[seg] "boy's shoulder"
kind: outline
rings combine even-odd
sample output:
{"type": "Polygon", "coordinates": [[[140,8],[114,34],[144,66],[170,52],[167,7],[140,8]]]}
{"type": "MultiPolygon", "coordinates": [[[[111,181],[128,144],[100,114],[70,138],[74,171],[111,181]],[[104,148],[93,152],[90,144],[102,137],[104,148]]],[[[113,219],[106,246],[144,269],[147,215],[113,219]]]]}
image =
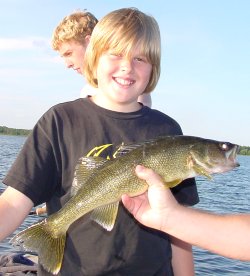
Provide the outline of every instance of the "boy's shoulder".
{"type": "Polygon", "coordinates": [[[75,116],[78,114],[81,114],[82,112],[86,112],[86,108],[84,108],[85,104],[87,106],[84,99],[80,99],[80,98],[75,100],[64,102],[59,103],[51,107],[42,115],[41,119],[45,118],[47,120],[52,120],[52,118],[61,118],[75,116]]]}
{"type": "Polygon", "coordinates": [[[168,115],[160,111],[155,109],[152,109],[148,111],[148,115],[147,120],[149,123],[149,124],[154,125],[157,127],[161,127],[163,132],[164,132],[165,129],[167,134],[168,132],[168,135],[175,134],[182,134],[182,130],[180,125],[175,119],[168,115]]]}
{"type": "Polygon", "coordinates": [[[71,112],[76,111],[82,108],[86,105],[87,106],[85,99],[81,98],[80,98],[70,101],[63,102],[56,104],[50,108],[47,112],[71,112]]]}
{"type": "Polygon", "coordinates": [[[150,109],[149,116],[154,119],[164,120],[174,123],[172,124],[177,124],[179,125],[177,121],[173,118],[165,113],[163,113],[163,112],[156,109],[150,109]]]}
{"type": "Polygon", "coordinates": [[[74,100],[63,102],[56,104],[49,109],[56,110],[62,109],[69,108],[70,108],[80,105],[82,99],[79,98],[74,100]]]}

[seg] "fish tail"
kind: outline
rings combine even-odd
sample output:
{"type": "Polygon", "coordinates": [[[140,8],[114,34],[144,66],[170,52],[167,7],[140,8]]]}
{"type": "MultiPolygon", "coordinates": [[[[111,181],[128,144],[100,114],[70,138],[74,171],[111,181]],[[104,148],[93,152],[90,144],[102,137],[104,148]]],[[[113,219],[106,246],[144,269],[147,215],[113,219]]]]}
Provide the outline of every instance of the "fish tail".
{"type": "Polygon", "coordinates": [[[49,223],[46,223],[46,220],[44,220],[20,232],[11,239],[11,243],[16,246],[20,247],[24,250],[27,251],[38,252],[39,262],[48,272],[55,274],[59,273],[62,263],[64,250],[66,237],[66,232],[59,232],[55,234],[53,233],[53,229],[49,223]]]}

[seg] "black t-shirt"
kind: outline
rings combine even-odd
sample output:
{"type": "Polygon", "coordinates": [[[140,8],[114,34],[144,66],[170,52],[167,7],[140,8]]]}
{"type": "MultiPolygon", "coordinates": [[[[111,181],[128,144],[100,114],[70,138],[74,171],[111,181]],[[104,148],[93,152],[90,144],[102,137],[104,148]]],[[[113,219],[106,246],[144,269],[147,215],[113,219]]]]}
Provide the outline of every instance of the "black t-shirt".
{"type": "MultiPolygon", "coordinates": [[[[177,135],[182,134],[181,128],[177,122],[168,116],[158,111],[143,106],[139,111],[128,113],[116,112],[104,109],[96,105],[87,98],[60,104],[53,107],[43,115],[37,123],[3,182],[7,185],[11,186],[28,196],[36,205],[46,202],[48,214],[56,212],[68,201],[76,164],[80,157],[88,155],[97,155],[107,158],[112,158],[116,147],[123,143],[139,142],[162,135],[177,135]]],[[[113,230],[109,232],[89,219],[88,214],[73,223],[68,230],[63,262],[60,275],[171,275],[171,248],[167,235],[140,225],[125,209],[120,203],[117,219],[113,230]]],[[[179,203],[193,205],[198,202],[198,195],[194,179],[189,179],[172,190],[179,203]]],[[[40,275],[51,275],[44,271],[40,271],[40,275]]]]}

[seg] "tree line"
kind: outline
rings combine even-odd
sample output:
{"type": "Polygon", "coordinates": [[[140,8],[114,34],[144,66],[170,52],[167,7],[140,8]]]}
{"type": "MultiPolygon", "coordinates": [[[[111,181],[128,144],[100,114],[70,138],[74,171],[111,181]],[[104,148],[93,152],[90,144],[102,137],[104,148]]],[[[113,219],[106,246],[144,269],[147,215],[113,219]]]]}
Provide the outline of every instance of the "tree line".
{"type": "Polygon", "coordinates": [[[240,149],[239,154],[242,155],[250,155],[250,147],[245,146],[241,146],[240,149]]]}
{"type": "Polygon", "coordinates": [[[21,129],[9,128],[5,126],[0,126],[0,135],[7,135],[22,136],[27,136],[31,131],[32,130],[21,129]]]}
{"type": "MultiPolygon", "coordinates": [[[[5,126],[0,126],[0,135],[8,135],[23,136],[27,136],[31,131],[32,130],[21,129],[9,128],[5,126]]],[[[250,147],[244,146],[240,146],[240,149],[239,154],[242,155],[250,155],[250,147]]]]}

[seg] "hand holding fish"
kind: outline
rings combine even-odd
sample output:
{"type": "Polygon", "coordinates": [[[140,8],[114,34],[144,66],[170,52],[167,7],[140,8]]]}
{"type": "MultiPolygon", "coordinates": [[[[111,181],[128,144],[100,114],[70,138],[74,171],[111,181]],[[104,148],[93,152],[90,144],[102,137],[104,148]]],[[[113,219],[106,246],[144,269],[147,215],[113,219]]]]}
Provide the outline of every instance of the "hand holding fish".
{"type": "Polygon", "coordinates": [[[136,173],[139,178],[146,181],[149,186],[148,191],[138,196],[134,197],[130,197],[126,195],[122,195],[122,201],[124,205],[139,222],[149,227],[164,231],[165,224],[167,224],[168,214],[174,211],[178,207],[178,203],[166,185],[164,185],[162,178],[158,175],[151,169],[138,165],[136,168],[136,173]]]}
{"type": "Polygon", "coordinates": [[[148,191],[136,197],[130,197],[126,195],[122,195],[122,201],[124,205],[140,223],[153,228],[158,229],[189,243],[203,248],[227,257],[246,261],[250,261],[250,253],[249,249],[250,239],[250,214],[235,214],[221,215],[209,213],[195,209],[182,206],[176,201],[169,189],[165,187],[164,183],[160,177],[153,170],[140,166],[136,166],[136,175],[147,182],[149,186],[148,191]]]}

